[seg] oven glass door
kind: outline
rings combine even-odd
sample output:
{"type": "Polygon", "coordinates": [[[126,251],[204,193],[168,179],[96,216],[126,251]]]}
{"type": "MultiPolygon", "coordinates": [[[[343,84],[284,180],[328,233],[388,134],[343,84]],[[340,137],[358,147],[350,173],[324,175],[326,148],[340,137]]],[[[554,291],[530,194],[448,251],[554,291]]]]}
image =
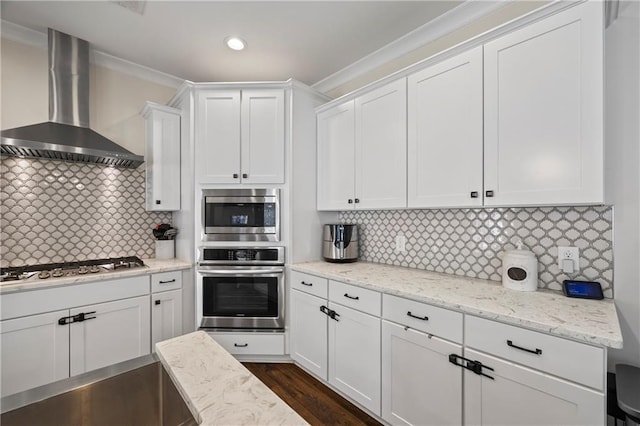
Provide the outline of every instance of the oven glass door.
{"type": "Polygon", "coordinates": [[[225,328],[284,328],[283,305],[283,274],[278,267],[278,272],[260,273],[231,273],[201,272],[202,278],[202,327],[225,328]]]}

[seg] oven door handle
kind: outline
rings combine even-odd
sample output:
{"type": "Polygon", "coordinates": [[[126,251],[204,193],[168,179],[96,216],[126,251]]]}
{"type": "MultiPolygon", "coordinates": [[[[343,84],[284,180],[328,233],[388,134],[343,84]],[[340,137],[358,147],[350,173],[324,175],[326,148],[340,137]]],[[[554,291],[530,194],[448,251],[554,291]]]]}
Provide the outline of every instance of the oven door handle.
{"type": "Polygon", "coordinates": [[[284,268],[275,268],[273,269],[238,269],[230,270],[226,269],[212,270],[197,270],[203,276],[232,276],[259,275],[276,274],[284,272],[284,268]]]}

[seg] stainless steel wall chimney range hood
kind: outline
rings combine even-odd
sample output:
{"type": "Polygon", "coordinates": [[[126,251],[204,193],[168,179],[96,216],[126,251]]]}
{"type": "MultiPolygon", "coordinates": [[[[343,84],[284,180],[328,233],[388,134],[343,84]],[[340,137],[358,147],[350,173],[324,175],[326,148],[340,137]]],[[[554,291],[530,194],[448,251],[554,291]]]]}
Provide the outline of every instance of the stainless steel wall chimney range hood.
{"type": "Polygon", "coordinates": [[[100,164],[134,169],[144,162],[144,157],[134,154],[89,128],[89,42],[54,30],[48,29],[49,80],[49,121],[1,131],[0,153],[4,155],[34,158],[40,158],[100,164]]]}

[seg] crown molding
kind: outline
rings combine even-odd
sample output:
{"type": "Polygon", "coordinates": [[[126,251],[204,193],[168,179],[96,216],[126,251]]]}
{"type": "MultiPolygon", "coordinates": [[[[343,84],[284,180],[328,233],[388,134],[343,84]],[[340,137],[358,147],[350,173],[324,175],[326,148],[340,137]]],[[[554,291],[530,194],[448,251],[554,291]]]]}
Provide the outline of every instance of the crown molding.
{"type": "Polygon", "coordinates": [[[468,0],[451,10],[441,15],[394,41],[325,78],[315,83],[311,87],[321,92],[326,93],[358,77],[431,42],[445,35],[463,27],[503,7],[507,3],[500,1],[486,1],[468,0]]]}
{"type": "MultiPolygon", "coordinates": [[[[184,81],[184,79],[129,61],[125,60],[95,49],[90,46],[90,62],[102,67],[161,85],[174,88],[180,87],[184,81]]],[[[14,41],[45,50],[48,48],[47,34],[4,20],[0,20],[0,34],[2,38],[14,41]]]]}

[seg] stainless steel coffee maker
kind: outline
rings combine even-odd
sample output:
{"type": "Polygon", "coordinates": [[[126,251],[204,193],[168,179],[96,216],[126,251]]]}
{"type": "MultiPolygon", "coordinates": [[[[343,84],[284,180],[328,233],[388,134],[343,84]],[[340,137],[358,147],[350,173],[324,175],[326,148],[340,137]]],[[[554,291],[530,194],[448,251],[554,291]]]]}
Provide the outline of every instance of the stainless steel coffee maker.
{"type": "Polygon", "coordinates": [[[323,240],[322,255],[325,260],[331,262],[342,263],[355,262],[358,258],[358,229],[356,224],[325,224],[323,230],[323,240]]]}

